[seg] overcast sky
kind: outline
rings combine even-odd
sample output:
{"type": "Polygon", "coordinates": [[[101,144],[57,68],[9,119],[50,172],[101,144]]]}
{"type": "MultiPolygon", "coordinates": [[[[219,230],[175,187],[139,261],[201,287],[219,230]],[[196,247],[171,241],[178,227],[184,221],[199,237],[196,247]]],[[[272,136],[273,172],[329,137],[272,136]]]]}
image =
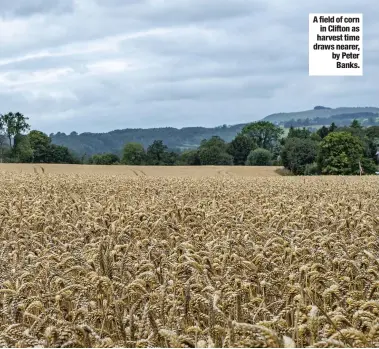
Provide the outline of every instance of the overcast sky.
{"type": "Polygon", "coordinates": [[[344,106],[379,106],[379,0],[151,0],[0,0],[0,113],[19,111],[30,118],[31,127],[47,132],[105,132],[115,129],[138,127],[160,127],[213,126],[254,121],[273,113],[306,110],[318,105],[335,107],[344,106]],[[308,16],[310,12],[364,13],[364,77],[308,77],[308,16]]]}

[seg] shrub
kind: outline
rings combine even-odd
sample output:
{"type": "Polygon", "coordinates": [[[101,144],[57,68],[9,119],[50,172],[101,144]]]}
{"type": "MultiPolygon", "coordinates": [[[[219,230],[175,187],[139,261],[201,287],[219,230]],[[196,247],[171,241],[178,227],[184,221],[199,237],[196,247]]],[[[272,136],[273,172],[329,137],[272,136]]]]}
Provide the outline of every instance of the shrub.
{"type": "Polygon", "coordinates": [[[290,138],[286,140],[286,141],[282,150],[281,155],[283,162],[284,167],[290,170],[293,174],[298,175],[304,175],[306,166],[315,162],[317,155],[317,143],[310,139],[294,138],[290,138]]]}
{"type": "Polygon", "coordinates": [[[308,176],[317,175],[319,174],[319,169],[317,163],[313,162],[315,163],[307,164],[305,166],[304,175],[308,176]]]}
{"type": "Polygon", "coordinates": [[[246,165],[255,166],[266,166],[271,165],[272,156],[271,152],[267,150],[262,148],[258,148],[250,152],[247,158],[246,165]]]}
{"type": "Polygon", "coordinates": [[[282,176],[291,176],[293,175],[292,172],[287,169],[283,167],[283,168],[276,169],[275,172],[282,176]]]}

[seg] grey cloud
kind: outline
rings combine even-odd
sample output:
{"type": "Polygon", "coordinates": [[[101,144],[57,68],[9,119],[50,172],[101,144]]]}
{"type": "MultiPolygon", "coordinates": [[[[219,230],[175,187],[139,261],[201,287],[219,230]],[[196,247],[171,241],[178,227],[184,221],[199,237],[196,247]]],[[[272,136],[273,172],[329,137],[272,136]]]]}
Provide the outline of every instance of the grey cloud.
{"type": "Polygon", "coordinates": [[[248,98],[252,96],[263,98],[269,97],[273,90],[282,86],[283,82],[278,79],[267,79],[269,78],[255,75],[237,79],[232,77],[228,78],[215,78],[194,80],[190,80],[174,83],[162,83],[153,85],[146,89],[141,101],[146,101],[153,100],[157,101],[162,100],[181,100],[185,99],[200,100],[237,100],[243,98],[248,98]]]}
{"type": "Polygon", "coordinates": [[[27,17],[32,15],[41,14],[58,14],[72,12],[74,9],[74,4],[73,0],[10,0],[0,0],[0,16],[7,17],[27,17]]]}
{"type": "Polygon", "coordinates": [[[18,105],[22,106],[23,105],[27,104],[27,99],[22,95],[15,93],[11,91],[5,92],[7,91],[0,91],[0,103],[1,109],[0,114],[4,114],[13,111],[12,107],[18,105]]]}
{"type": "Polygon", "coordinates": [[[157,25],[166,25],[215,21],[219,21],[224,19],[243,16],[264,11],[266,7],[264,0],[235,0],[231,1],[227,0],[184,0],[166,1],[146,0],[142,1],[104,0],[95,0],[96,3],[106,8],[113,14],[132,16],[138,16],[138,20],[151,22],[157,25]]]}
{"type": "Polygon", "coordinates": [[[94,3],[102,7],[108,8],[109,7],[114,7],[118,8],[122,7],[126,7],[130,8],[130,6],[140,5],[141,6],[145,6],[149,5],[149,0],[94,0],[94,3]]]}
{"type": "MultiPolygon", "coordinates": [[[[28,59],[17,61],[4,62],[2,63],[0,58],[0,73],[3,72],[17,71],[20,72],[37,71],[49,69],[56,69],[68,67],[75,69],[77,72],[82,73],[88,71],[88,70],[85,66],[94,60],[93,53],[88,53],[84,54],[78,54],[65,56],[65,55],[50,56],[38,57],[32,57],[28,59]]],[[[114,58],[119,57],[116,55],[112,56],[109,52],[96,52],[96,59],[100,60],[105,59],[114,58]]]]}

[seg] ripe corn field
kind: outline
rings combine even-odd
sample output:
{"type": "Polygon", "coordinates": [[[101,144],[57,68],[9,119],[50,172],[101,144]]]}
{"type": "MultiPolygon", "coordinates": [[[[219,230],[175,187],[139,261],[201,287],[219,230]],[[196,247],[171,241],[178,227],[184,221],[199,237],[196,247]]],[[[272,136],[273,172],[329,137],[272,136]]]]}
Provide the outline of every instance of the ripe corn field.
{"type": "Polygon", "coordinates": [[[0,179],[0,347],[250,347],[379,347],[379,185],[377,177],[248,177],[226,176],[196,178],[192,177],[124,176],[120,174],[62,173],[26,173],[2,171],[0,179]]]}

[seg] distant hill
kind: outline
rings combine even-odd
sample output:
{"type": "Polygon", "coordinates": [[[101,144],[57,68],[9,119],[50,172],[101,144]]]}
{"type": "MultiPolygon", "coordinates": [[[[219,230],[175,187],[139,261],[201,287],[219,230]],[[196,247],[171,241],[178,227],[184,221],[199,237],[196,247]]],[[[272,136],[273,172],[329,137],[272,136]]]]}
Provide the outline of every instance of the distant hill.
{"type": "MultiPolygon", "coordinates": [[[[68,135],[59,132],[50,136],[54,144],[66,146],[79,155],[87,154],[89,156],[98,153],[110,152],[121,155],[123,145],[128,142],[137,142],[142,144],[146,148],[155,140],[161,140],[171,149],[192,149],[198,147],[200,143],[203,139],[208,139],[213,136],[218,136],[229,142],[238,134],[247,123],[228,126],[225,125],[213,128],[197,127],[188,127],[179,129],[170,127],[162,128],[138,129],[129,129],[117,130],[106,133],[92,133],[88,132],[80,134],[73,132],[68,135]]],[[[357,119],[365,125],[379,123],[379,108],[371,107],[366,107],[350,108],[346,107],[338,108],[330,108],[322,106],[317,106],[311,110],[298,112],[273,114],[266,117],[263,120],[272,122],[285,128],[292,126],[299,127],[317,128],[323,125],[330,125],[332,121],[337,124],[344,125],[351,123],[352,119],[357,119]]]]}
{"type": "Polygon", "coordinates": [[[90,156],[97,153],[112,152],[116,154],[120,154],[123,146],[126,142],[136,142],[140,143],[146,148],[155,140],[161,140],[171,149],[189,149],[198,147],[200,143],[203,139],[208,139],[214,136],[218,136],[229,142],[239,133],[246,124],[238,124],[230,126],[225,125],[213,128],[197,127],[190,127],[178,129],[170,127],[162,128],[138,129],[129,129],[117,130],[106,133],[90,133],[88,132],[80,134],[73,132],[69,135],[63,133],[51,134],[50,136],[54,144],[66,146],[71,149],[76,153],[81,155],[86,154],[90,156]]]}
{"type": "Polygon", "coordinates": [[[360,113],[372,113],[379,114],[379,108],[373,107],[352,107],[328,108],[321,108],[321,110],[319,106],[311,110],[296,112],[271,114],[271,115],[265,117],[263,120],[268,121],[275,122],[279,123],[280,122],[290,121],[292,119],[296,120],[301,119],[313,119],[317,117],[322,118],[329,117],[333,115],[347,114],[360,113]]]}

